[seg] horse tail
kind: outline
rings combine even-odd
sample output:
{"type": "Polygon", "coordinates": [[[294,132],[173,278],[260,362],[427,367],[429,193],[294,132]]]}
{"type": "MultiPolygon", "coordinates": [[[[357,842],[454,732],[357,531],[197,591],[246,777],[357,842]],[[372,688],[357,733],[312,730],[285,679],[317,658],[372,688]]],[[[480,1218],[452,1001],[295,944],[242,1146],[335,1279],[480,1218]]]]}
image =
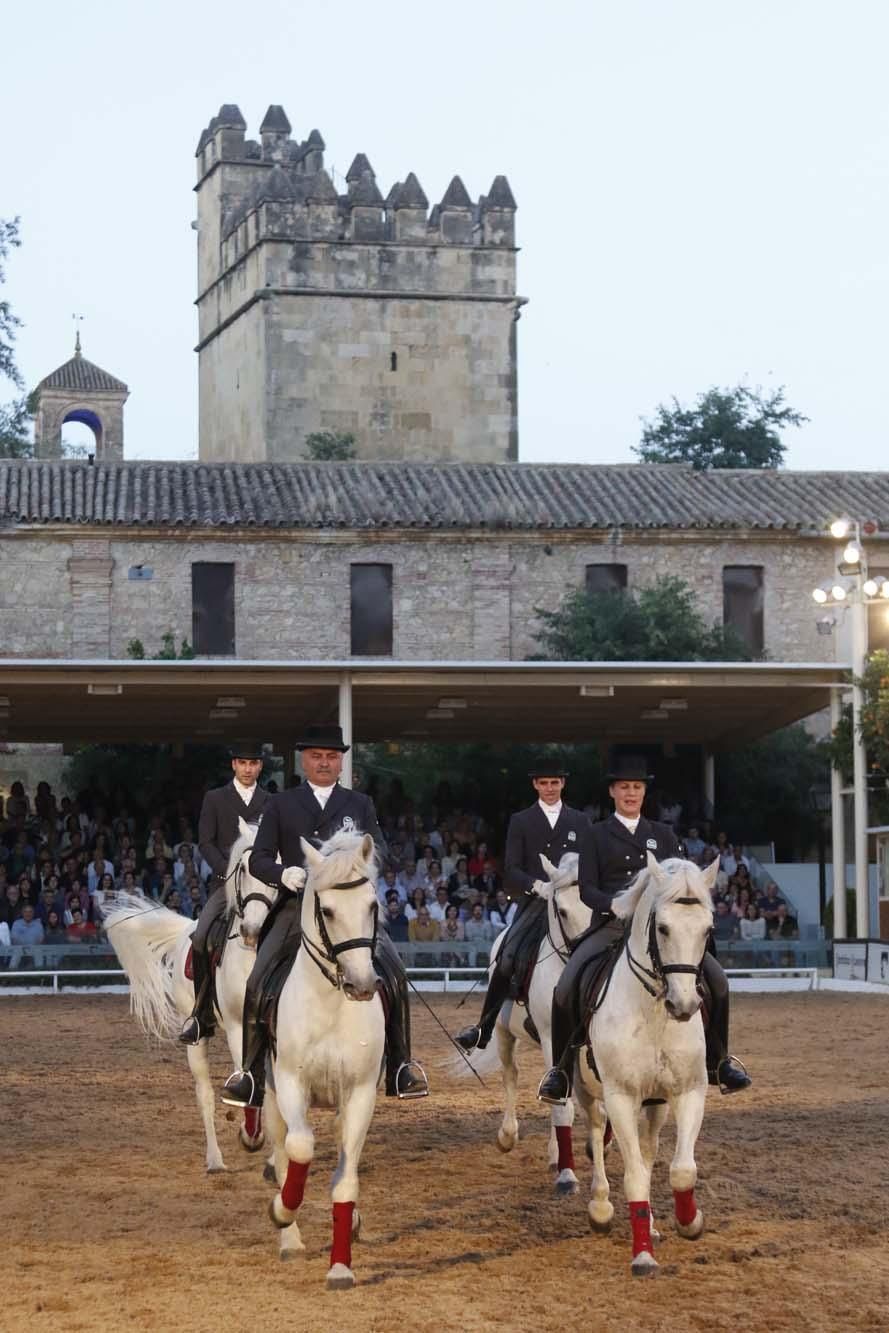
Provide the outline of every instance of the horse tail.
{"type": "Polygon", "coordinates": [[[181,1020],[174,1001],[174,981],[175,947],[195,930],[196,922],[136,895],[121,892],[103,913],[106,933],[130,982],[130,1009],[145,1033],[160,1040],[171,1039],[179,1029],[181,1020]]]}
{"type": "Polygon", "coordinates": [[[476,1050],[468,1054],[455,1051],[447,1058],[447,1071],[453,1077],[460,1079],[473,1078],[473,1071],[482,1076],[493,1073],[500,1065],[499,1051],[495,1035],[483,1050],[476,1050]]]}

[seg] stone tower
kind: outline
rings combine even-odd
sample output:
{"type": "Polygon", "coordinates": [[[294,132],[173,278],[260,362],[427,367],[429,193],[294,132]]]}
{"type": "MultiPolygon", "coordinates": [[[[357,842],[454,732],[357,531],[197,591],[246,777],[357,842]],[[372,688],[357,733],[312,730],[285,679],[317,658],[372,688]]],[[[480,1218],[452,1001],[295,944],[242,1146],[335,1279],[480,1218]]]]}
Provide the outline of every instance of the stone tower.
{"type": "Polygon", "coordinates": [[[66,422],[77,422],[87,425],[94,433],[96,444],[95,457],[97,461],[118,461],[123,459],[123,411],[129,392],[126,384],[83,357],[78,331],[73,357],[41,381],[36,388],[35,453],[38,458],[60,458],[62,454],[61,429],[66,422]]]}
{"type": "Polygon", "coordinates": [[[505,176],[496,176],[487,194],[474,203],[457,175],[432,211],[418,179],[411,171],[383,197],[368,158],[359,152],[346,175],[346,193],[339,195],[324,165],[325,143],[316,129],[298,143],[282,106],[270,106],[259,129],[260,142],[245,139],[246,123],[237,106],[224,105],[201,135],[197,149],[200,450],[201,460],[286,461],[307,457],[306,435],[319,430],[351,432],[361,459],[500,461],[517,459],[516,323],[522,299],[516,296],[515,202],[505,176]]]}

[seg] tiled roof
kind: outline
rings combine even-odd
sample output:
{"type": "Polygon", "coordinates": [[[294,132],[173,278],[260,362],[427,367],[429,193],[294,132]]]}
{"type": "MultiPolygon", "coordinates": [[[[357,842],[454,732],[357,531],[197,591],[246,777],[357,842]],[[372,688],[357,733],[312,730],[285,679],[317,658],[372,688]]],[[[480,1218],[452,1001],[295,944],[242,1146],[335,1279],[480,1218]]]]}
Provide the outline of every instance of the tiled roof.
{"type": "Polygon", "coordinates": [[[37,389],[60,389],[80,391],[102,391],[127,392],[127,385],[82,356],[76,353],[71,359],[59,367],[40,382],[37,389]]]}
{"type": "Polygon", "coordinates": [[[889,532],[889,472],[695,471],[682,465],[457,464],[382,462],[243,464],[147,461],[123,463],[52,462],[0,460],[0,523],[56,522],[153,526],[458,530],[463,529],[563,530],[658,529],[758,529],[823,531],[828,519],[842,513],[876,521],[880,532],[889,532]]]}

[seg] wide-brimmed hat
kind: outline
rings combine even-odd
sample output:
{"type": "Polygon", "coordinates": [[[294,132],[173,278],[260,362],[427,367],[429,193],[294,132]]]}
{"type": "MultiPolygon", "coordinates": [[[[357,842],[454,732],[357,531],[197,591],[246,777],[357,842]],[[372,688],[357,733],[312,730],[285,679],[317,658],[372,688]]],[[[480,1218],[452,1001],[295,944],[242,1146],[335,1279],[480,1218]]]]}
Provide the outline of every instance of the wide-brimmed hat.
{"type": "Polygon", "coordinates": [[[306,727],[303,738],[297,741],[295,747],[299,751],[310,749],[322,749],[337,750],[345,754],[351,747],[343,742],[342,728],[338,725],[328,724],[320,724],[306,727]]]}
{"type": "Polygon", "coordinates": [[[649,765],[645,756],[636,754],[623,754],[617,756],[613,763],[612,770],[605,775],[609,784],[620,781],[640,781],[646,783],[654,782],[654,775],[648,771],[649,765]]]}
{"type": "Polygon", "coordinates": [[[263,744],[255,740],[240,740],[231,743],[229,747],[229,754],[232,759],[264,760],[263,744]]]}
{"type": "Polygon", "coordinates": [[[558,777],[565,778],[569,775],[563,761],[545,754],[540,754],[534,758],[532,766],[528,769],[528,776],[532,778],[549,777],[558,777]]]}

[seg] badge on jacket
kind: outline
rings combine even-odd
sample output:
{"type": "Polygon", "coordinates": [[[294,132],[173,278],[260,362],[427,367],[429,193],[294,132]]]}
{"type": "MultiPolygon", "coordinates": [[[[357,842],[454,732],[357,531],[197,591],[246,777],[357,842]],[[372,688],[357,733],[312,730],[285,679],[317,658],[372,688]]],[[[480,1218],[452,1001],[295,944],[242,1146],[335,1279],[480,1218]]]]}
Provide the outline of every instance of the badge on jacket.
{"type": "Polygon", "coordinates": [[[576,841],[576,831],[572,830],[568,832],[567,837],[568,841],[576,841]]]}
{"type": "Polygon", "coordinates": [[[647,849],[653,850],[657,850],[657,841],[653,838],[649,838],[646,842],[647,849]]]}
{"type": "Polygon", "coordinates": [[[342,821],[341,830],[345,832],[354,832],[355,828],[354,819],[350,816],[345,816],[342,821]]]}

